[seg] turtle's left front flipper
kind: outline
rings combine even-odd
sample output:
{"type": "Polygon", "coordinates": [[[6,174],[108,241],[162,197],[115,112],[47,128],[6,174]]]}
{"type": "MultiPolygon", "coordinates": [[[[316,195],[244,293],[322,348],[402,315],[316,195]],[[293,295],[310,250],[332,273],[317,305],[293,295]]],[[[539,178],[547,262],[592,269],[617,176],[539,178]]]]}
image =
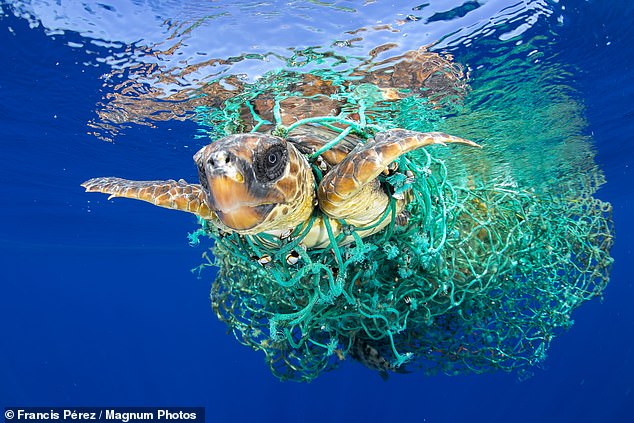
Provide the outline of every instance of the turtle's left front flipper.
{"type": "Polygon", "coordinates": [[[373,222],[382,215],[389,202],[389,196],[379,187],[378,176],[394,161],[402,155],[419,148],[435,144],[444,145],[450,143],[464,144],[475,147],[480,147],[471,141],[438,132],[423,133],[401,129],[392,129],[378,134],[366,143],[357,147],[341,162],[325,175],[319,186],[318,192],[319,206],[330,217],[344,219],[353,224],[368,224],[373,222]]]}
{"type": "Polygon", "coordinates": [[[81,184],[89,192],[98,192],[110,194],[109,198],[116,197],[122,197],[136,199],[148,202],[158,206],[193,213],[203,218],[211,219],[213,215],[206,203],[206,195],[202,188],[199,184],[190,184],[183,180],[149,181],[135,181],[112,177],[101,177],[91,179],[81,184]]]}

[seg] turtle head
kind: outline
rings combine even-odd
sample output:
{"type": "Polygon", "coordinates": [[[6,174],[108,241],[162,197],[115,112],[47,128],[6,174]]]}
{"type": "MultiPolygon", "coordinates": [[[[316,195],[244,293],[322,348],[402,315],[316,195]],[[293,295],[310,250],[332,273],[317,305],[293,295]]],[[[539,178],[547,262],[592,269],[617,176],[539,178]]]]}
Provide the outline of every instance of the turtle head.
{"type": "Polygon", "coordinates": [[[241,233],[256,233],[280,229],[281,230],[296,226],[309,218],[312,208],[314,194],[312,173],[306,160],[292,144],[281,138],[267,134],[254,133],[230,135],[204,147],[193,156],[198,168],[200,182],[207,196],[207,204],[225,226],[241,233]]]}

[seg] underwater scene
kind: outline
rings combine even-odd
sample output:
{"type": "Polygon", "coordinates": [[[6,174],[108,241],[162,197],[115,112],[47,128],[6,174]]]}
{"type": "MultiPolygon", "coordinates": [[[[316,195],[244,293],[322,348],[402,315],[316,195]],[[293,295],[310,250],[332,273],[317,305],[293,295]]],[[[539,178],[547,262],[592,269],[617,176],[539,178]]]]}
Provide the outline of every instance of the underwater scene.
{"type": "MultiPolygon", "coordinates": [[[[634,414],[634,286],[626,267],[632,258],[634,178],[634,3],[623,1],[522,0],[336,1],[0,1],[0,161],[2,230],[0,234],[0,402],[7,421],[24,420],[14,407],[204,407],[205,421],[628,422],[634,414]]],[[[133,415],[118,420],[151,420],[133,415]]]]}

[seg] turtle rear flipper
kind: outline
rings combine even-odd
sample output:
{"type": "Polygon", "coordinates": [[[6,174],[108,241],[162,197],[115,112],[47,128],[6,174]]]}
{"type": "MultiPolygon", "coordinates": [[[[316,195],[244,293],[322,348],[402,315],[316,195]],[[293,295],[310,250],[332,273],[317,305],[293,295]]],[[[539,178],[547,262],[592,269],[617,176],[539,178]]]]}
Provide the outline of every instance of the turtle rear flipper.
{"type": "Polygon", "coordinates": [[[444,145],[450,143],[456,143],[479,147],[476,143],[460,138],[437,132],[422,133],[403,129],[392,129],[378,134],[366,143],[357,147],[325,176],[320,183],[318,190],[319,205],[323,212],[332,218],[343,219],[353,224],[369,224],[375,222],[384,212],[389,202],[388,194],[380,188],[377,178],[391,163],[402,155],[419,148],[437,144],[444,145]]]}
{"type": "Polygon", "coordinates": [[[161,207],[189,212],[208,219],[213,218],[212,212],[206,204],[206,195],[200,184],[190,184],[183,180],[149,181],[135,181],[112,177],[101,177],[91,179],[81,184],[89,192],[98,192],[110,194],[109,198],[122,197],[136,199],[148,202],[161,207]]]}

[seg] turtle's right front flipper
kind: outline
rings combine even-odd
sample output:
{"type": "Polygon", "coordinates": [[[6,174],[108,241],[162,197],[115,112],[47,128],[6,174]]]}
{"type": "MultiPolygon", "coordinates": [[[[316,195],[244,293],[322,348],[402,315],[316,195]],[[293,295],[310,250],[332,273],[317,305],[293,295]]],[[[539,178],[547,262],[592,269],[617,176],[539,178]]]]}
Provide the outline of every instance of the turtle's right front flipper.
{"type": "Polygon", "coordinates": [[[81,184],[88,192],[99,192],[110,194],[109,198],[116,197],[122,197],[136,199],[148,202],[158,206],[193,213],[203,218],[210,219],[214,217],[206,202],[206,195],[202,188],[199,184],[190,184],[183,180],[149,181],[135,181],[112,177],[102,177],[91,179],[81,184]]]}
{"type": "Polygon", "coordinates": [[[384,212],[389,203],[389,196],[385,190],[381,189],[377,178],[390,164],[401,156],[414,150],[432,145],[445,145],[451,143],[468,145],[474,147],[480,147],[476,143],[457,137],[437,132],[422,133],[403,129],[391,129],[379,133],[365,144],[360,145],[324,176],[318,187],[318,199],[321,210],[331,218],[343,219],[352,224],[373,224],[384,212]]]}

